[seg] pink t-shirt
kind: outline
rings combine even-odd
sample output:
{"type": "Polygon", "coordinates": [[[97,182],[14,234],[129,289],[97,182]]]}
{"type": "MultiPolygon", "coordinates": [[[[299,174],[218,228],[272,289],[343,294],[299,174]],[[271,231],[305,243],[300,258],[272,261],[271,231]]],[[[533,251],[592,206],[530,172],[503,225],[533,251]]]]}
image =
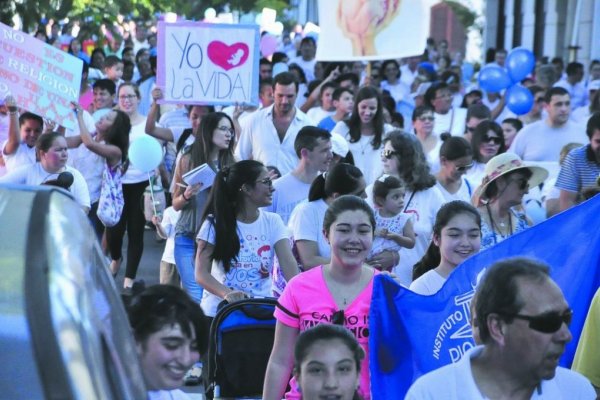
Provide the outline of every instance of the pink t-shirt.
{"type": "MultiPolygon", "coordinates": [[[[326,284],[323,274],[323,267],[319,266],[302,273],[290,280],[278,301],[278,305],[274,313],[275,318],[281,323],[292,328],[297,328],[301,332],[321,323],[331,323],[332,315],[339,310],[326,284]]],[[[366,356],[362,363],[361,368],[360,386],[359,391],[365,400],[370,399],[369,371],[369,352],[368,348],[369,332],[369,324],[368,320],[373,286],[373,277],[362,292],[355,298],[353,302],[344,309],[345,321],[344,326],[352,332],[365,352],[366,356]]],[[[286,399],[295,400],[301,399],[300,392],[298,394],[296,381],[293,377],[290,383],[291,391],[286,394],[286,399]]]]}

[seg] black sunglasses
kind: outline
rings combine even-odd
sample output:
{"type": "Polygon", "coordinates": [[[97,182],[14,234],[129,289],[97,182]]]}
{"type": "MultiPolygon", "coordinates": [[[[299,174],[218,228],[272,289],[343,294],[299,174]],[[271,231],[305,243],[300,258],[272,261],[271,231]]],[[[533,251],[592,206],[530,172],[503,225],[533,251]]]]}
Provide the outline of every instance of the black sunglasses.
{"type": "Polygon", "coordinates": [[[525,190],[529,185],[529,181],[527,179],[523,178],[520,178],[516,179],[509,179],[509,182],[513,182],[517,184],[519,189],[521,190],[525,190]]]}
{"type": "Polygon", "coordinates": [[[500,145],[502,141],[503,140],[499,137],[495,137],[483,136],[482,141],[483,143],[487,143],[492,142],[497,145],[500,145]]]}
{"type": "Polygon", "coordinates": [[[256,183],[260,183],[264,184],[268,186],[272,186],[273,184],[273,182],[271,178],[269,177],[267,177],[261,180],[256,181],[256,183]]]}
{"type": "Polygon", "coordinates": [[[573,309],[569,309],[562,312],[552,312],[536,316],[528,316],[519,314],[509,315],[514,318],[524,320],[529,322],[529,328],[536,331],[544,333],[552,333],[557,332],[561,327],[564,322],[568,327],[571,322],[573,314],[573,309]]]}
{"type": "Polygon", "coordinates": [[[331,321],[334,325],[342,325],[343,327],[345,320],[345,315],[344,310],[339,310],[334,313],[333,313],[331,321]]]}
{"type": "Polygon", "coordinates": [[[460,166],[455,166],[455,170],[458,172],[465,172],[473,167],[474,164],[472,163],[469,164],[460,166]]]}
{"type": "Polygon", "coordinates": [[[381,155],[387,159],[391,159],[394,155],[398,155],[398,152],[397,152],[393,150],[383,150],[381,153],[381,155]]]}

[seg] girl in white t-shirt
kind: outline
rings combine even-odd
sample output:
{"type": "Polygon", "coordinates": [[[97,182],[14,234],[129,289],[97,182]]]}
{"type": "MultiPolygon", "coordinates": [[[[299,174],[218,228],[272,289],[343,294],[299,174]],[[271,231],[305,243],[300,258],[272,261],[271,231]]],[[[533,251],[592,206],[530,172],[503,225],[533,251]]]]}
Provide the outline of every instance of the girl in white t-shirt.
{"type": "Polygon", "coordinates": [[[480,250],[481,240],[481,217],[477,209],[467,202],[456,200],[445,204],[438,211],[433,229],[433,238],[426,253],[420,261],[415,264],[413,271],[413,281],[409,288],[413,291],[423,295],[433,295],[441,289],[451,272],[468,258],[480,250]]]}
{"type": "Polygon", "coordinates": [[[411,218],[411,215],[404,212],[404,205],[405,187],[400,179],[390,175],[384,174],[374,182],[373,189],[373,198],[375,206],[375,211],[376,225],[375,236],[371,256],[385,250],[399,251],[401,247],[412,249],[415,245],[415,235],[411,218]]]}
{"type": "Polygon", "coordinates": [[[196,253],[195,274],[197,282],[205,289],[202,296],[201,305],[205,313],[211,317],[215,316],[218,304],[224,299],[229,303],[253,296],[269,297],[272,292],[273,259],[276,254],[285,279],[288,280],[298,273],[298,267],[292,253],[286,228],[279,215],[261,210],[261,208],[271,204],[273,190],[272,181],[266,168],[260,162],[253,160],[244,160],[222,169],[216,175],[202,219],[202,225],[197,236],[198,249],[196,253]]]}

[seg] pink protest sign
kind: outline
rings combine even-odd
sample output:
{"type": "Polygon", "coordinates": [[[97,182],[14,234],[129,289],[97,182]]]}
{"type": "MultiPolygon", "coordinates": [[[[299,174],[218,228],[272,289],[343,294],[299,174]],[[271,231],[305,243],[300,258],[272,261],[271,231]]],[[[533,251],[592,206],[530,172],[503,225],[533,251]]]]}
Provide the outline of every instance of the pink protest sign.
{"type": "Polygon", "coordinates": [[[226,105],[237,103],[258,104],[259,29],[257,25],[236,25],[200,23],[186,21],[174,23],[158,22],[158,31],[157,85],[163,89],[163,103],[203,104],[226,105]]]}
{"type": "Polygon", "coordinates": [[[70,55],[24,33],[0,23],[0,98],[10,94],[15,98],[18,106],[37,114],[67,128],[73,129],[76,125],[76,121],[70,107],[70,102],[78,101],[81,82],[82,68],[82,60],[70,55]]]}

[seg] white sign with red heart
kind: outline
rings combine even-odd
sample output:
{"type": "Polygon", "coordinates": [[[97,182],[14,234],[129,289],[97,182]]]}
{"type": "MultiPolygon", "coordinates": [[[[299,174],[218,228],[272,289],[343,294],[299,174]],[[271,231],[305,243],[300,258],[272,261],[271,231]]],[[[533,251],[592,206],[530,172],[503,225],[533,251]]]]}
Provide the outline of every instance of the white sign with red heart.
{"type": "Polygon", "coordinates": [[[258,104],[258,82],[259,36],[258,26],[254,25],[245,26],[241,25],[210,24],[185,21],[176,23],[158,22],[158,33],[157,85],[163,89],[163,103],[204,104],[225,105],[237,103],[258,104]]]}

